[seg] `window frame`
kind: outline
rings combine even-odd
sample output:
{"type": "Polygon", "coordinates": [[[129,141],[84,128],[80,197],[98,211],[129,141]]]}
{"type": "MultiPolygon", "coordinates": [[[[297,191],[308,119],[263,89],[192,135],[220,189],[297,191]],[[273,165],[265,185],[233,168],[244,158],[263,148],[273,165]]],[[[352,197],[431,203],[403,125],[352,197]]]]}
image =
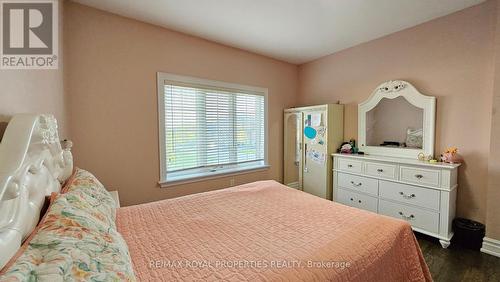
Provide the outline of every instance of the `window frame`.
{"type": "Polygon", "coordinates": [[[228,176],[255,172],[269,169],[268,154],[268,89],[259,87],[231,83],[213,80],[173,74],[161,72],[157,72],[158,117],[160,165],[160,179],[159,181],[160,187],[165,187],[187,183],[200,181],[228,176]],[[246,163],[223,165],[218,169],[214,171],[207,168],[198,170],[192,169],[193,173],[170,173],[175,176],[167,177],[166,145],[165,118],[165,106],[164,91],[165,81],[170,81],[188,84],[195,84],[212,87],[238,90],[252,92],[257,95],[262,95],[264,98],[264,161],[259,161],[251,162],[251,164],[246,163]]]}

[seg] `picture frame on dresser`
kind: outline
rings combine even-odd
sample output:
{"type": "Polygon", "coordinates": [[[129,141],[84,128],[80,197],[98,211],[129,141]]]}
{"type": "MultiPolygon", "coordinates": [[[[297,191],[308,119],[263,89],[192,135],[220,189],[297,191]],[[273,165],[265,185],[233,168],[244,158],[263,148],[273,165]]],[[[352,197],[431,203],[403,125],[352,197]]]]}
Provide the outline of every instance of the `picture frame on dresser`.
{"type": "Polygon", "coordinates": [[[339,203],[407,221],[415,231],[437,238],[444,249],[448,247],[453,236],[452,224],[455,214],[458,183],[458,168],[461,164],[453,164],[438,162],[434,163],[418,160],[418,154],[433,155],[434,147],[435,109],[435,97],[423,95],[408,82],[399,80],[385,82],[377,87],[366,101],[358,106],[358,130],[360,149],[365,155],[333,153],[333,200],[339,203]],[[412,148],[405,147],[404,140],[406,132],[421,132],[421,143],[413,142],[417,146],[412,148]],[[389,115],[404,114],[405,109],[410,109],[413,113],[422,116],[412,117],[409,125],[404,123],[405,118],[397,119],[389,115]],[[380,115],[374,118],[373,113],[377,106],[382,107],[380,115]],[[387,103],[381,106],[384,101],[393,100],[399,103],[387,103]],[[402,144],[399,146],[383,146],[387,144],[402,144]],[[381,130],[384,132],[373,132],[373,130],[381,130]],[[399,141],[394,139],[400,137],[399,141]]]}

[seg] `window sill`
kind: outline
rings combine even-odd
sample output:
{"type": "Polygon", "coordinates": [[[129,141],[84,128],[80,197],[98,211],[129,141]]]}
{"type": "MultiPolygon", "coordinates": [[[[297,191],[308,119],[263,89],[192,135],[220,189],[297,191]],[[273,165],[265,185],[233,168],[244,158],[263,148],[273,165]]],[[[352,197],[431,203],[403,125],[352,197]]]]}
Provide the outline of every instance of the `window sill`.
{"type": "Polygon", "coordinates": [[[264,164],[259,164],[257,165],[247,166],[243,166],[238,168],[234,168],[224,169],[218,171],[212,172],[205,172],[193,174],[174,177],[170,177],[170,179],[166,180],[161,180],[159,183],[161,188],[171,187],[174,186],[184,184],[197,182],[226,177],[235,175],[246,174],[261,171],[268,170],[270,167],[270,165],[264,164]]]}

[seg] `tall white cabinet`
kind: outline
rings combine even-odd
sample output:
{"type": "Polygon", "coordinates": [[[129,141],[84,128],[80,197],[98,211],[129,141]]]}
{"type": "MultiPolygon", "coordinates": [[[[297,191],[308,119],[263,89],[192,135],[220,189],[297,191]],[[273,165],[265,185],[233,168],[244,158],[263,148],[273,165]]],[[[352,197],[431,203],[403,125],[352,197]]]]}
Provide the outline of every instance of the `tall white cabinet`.
{"type": "Polygon", "coordinates": [[[315,106],[293,108],[284,110],[284,184],[290,187],[327,199],[332,199],[332,160],[330,155],[336,151],[343,141],[343,126],[344,106],[337,104],[327,104],[315,106]]]}

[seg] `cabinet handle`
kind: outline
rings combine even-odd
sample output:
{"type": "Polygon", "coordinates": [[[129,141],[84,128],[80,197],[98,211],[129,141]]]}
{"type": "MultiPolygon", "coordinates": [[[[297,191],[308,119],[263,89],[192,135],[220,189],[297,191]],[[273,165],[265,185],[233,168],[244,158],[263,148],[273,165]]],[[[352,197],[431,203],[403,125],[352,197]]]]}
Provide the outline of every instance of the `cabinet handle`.
{"type": "Polygon", "coordinates": [[[357,201],[360,203],[362,203],[362,201],[360,200],[357,201]]]}
{"type": "Polygon", "coordinates": [[[423,177],[424,176],[420,174],[416,174],[415,177],[418,179],[422,179],[423,177]]]}
{"type": "Polygon", "coordinates": [[[361,181],[360,183],[356,183],[353,181],[351,181],[351,184],[356,187],[358,187],[362,185],[361,181]]]}
{"type": "Polygon", "coordinates": [[[348,168],[352,168],[354,166],[350,164],[347,165],[348,168]]]}
{"type": "Polygon", "coordinates": [[[382,169],[377,169],[377,172],[381,173],[385,170],[382,169]]]}
{"type": "Polygon", "coordinates": [[[351,201],[354,201],[353,198],[350,198],[351,201]]]}
{"type": "Polygon", "coordinates": [[[412,214],[409,216],[405,215],[404,213],[400,211],[399,214],[402,218],[406,220],[410,220],[415,218],[416,217],[412,214]]]}
{"type": "Polygon", "coordinates": [[[403,198],[407,199],[411,199],[417,196],[414,194],[408,195],[403,192],[399,192],[399,193],[403,198]]]}

